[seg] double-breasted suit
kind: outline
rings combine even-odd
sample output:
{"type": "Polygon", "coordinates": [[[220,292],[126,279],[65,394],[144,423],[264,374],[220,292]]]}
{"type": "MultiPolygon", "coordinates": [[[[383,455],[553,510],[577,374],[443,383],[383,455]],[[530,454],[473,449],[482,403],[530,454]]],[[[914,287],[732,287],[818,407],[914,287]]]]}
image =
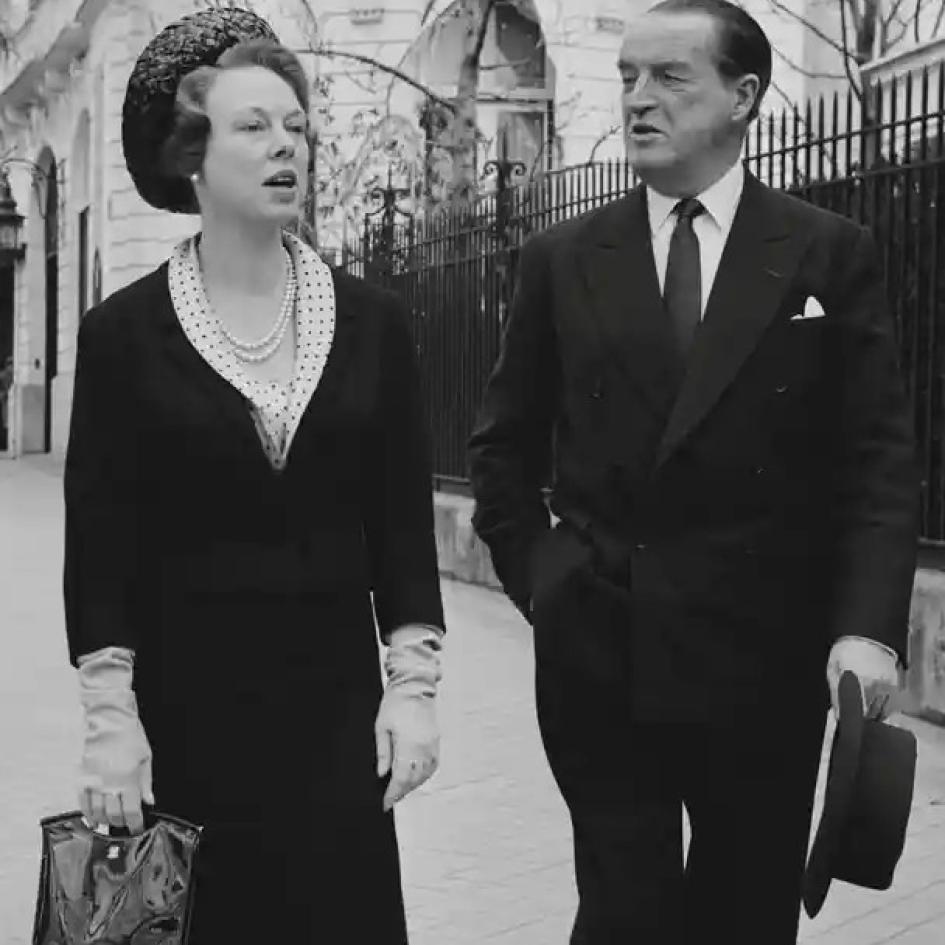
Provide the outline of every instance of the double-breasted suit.
{"type": "Polygon", "coordinates": [[[157,808],[192,819],[206,828],[195,907],[194,942],[338,938],[401,945],[406,939],[393,817],[381,811],[385,784],[377,777],[374,722],[382,692],[377,641],[404,623],[443,625],[433,528],[429,452],[413,347],[401,306],[392,295],[334,271],[335,321],[331,350],[281,471],[264,454],[246,397],[206,363],[184,334],[168,291],[166,263],[90,311],[82,321],[66,478],[65,605],[71,658],[114,644],[135,650],[135,686],[141,718],[152,748],[157,808]]]}
{"type": "MultiPolygon", "coordinates": [[[[718,783],[734,798],[738,771],[723,762],[732,740],[773,724],[799,751],[790,766],[798,778],[771,775],[791,797],[793,834],[803,833],[827,702],[824,669],[831,642],[844,635],[868,637],[895,649],[905,663],[908,606],[915,560],[917,489],[911,425],[876,253],[866,229],[765,186],[748,174],[694,344],[684,360],[677,352],[654,265],[645,188],[535,236],[521,250],[516,296],[470,449],[476,530],[490,548],[498,577],[534,628],[539,721],[553,771],[572,810],[581,905],[573,941],[604,942],[607,929],[643,930],[634,916],[677,913],[667,872],[659,892],[653,845],[677,837],[677,825],[634,797],[682,794],[691,815],[698,802],[679,770],[642,789],[639,771],[666,763],[666,753],[648,751],[656,732],[672,732],[677,755],[711,750],[703,783],[718,783]],[[648,825],[627,826],[622,810],[601,821],[599,812],[610,803],[642,812],[648,825]],[[822,305],[824,317],[797,319],[811,296],[822,305]],[[553,526],[541,491],[550,472],[553,526]],[[606,871],[627,880],[608,893],[606,871]],[[614,847],[621,830],[636,853],[614,847]]],[[[804,861],[794,838],[790,884],[804,861]]]]}

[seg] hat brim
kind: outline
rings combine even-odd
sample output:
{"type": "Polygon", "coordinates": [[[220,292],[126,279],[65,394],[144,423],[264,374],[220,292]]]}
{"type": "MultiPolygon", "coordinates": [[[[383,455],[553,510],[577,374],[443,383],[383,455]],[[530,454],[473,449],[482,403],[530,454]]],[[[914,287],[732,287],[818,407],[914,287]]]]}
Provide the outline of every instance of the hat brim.
{"type": "Polygon", "coordinates": [[[811,919],[818,914],[825,901],[832,880],[832,866],[845,820],[849,811],[856,783],[864,726],[863,700],[861,687],[857,676],[848,670],[841,675],[838,688],[839,717],[830,754],[822,813],[804,875],[802,895],[805,910],[811,919]]]}
{"type": "Polygon", "coordinates": [[[844,823],[839,851],[832,864],[833,879],[876,890],[887,890],[892,884],[896,867],[904,851],[907,829],[912,807],[917,756],[917,743],[913,732],[867,718],[865,722],[858,767],[858,777],[851,808],[844,823]]]}

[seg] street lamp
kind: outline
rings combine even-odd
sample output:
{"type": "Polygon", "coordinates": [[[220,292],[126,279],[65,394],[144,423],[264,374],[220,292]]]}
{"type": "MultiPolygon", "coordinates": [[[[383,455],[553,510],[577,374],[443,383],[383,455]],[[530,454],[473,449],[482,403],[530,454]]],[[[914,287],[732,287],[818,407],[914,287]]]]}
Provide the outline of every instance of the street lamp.
{"type": "Polygon", "coordinates": [[[5,167],[0,167],[0,264],[9,264],[23,257],[25,250],[22,240],[22,224],[25,218],[17,212],[17,207],[5,167]]]}

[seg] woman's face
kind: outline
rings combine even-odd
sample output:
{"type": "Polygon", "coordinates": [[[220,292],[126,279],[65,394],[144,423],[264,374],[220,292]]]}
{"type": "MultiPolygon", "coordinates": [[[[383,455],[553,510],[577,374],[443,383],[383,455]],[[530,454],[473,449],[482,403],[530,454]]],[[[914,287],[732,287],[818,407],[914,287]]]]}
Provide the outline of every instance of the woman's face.
{"type": "Polygon", "coordinates": [[[309,150],[307,138],[307,117],[289,84],[269,69],[258,65],[222,70],[208,90],[205,106],[210,128],[198,190],[203,213],[210,210],[226,216],[234,215],[258,222],[266,221],[282,225],[297,218],[305,196],[309,150]]]}

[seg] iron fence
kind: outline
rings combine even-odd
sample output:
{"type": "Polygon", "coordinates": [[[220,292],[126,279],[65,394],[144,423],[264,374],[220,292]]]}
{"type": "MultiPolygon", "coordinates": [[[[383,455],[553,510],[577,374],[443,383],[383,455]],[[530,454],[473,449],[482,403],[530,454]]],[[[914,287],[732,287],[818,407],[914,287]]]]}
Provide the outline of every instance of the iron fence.
{"type": "MultiPolygon", "coordinates": [[[[764,182],[870,226],[881,248],[903,371],[915,421],[922,475],[922,536],[929,541],[945,541],[945,294],[942,290],[945,172],[945,63],[932,69],[872,84],[861,101],[851,93],[809,103],[806,107],[765,116],[754,124],[744,146],[744,166],[764,182]]],[[[378,193],[384,204],[366,219],[360,245],[347,248],[342,263],[348,270],[397,290],[409,306],[433,435],[434,468],[441,483],[464,483],[466,475],[465,444],[499,348],[501,332],[510,304],[519,249],[530,234],[587,211],[629,191],[636,183],[632,169],[623,161],[596,163],[541,173],[519,184],[514,178],[524,170],[511,161],[490,161],[493,186],[469,206],[457,210],[441,209],[420,220],[400,214],[392,188],[378,193]]]]}

